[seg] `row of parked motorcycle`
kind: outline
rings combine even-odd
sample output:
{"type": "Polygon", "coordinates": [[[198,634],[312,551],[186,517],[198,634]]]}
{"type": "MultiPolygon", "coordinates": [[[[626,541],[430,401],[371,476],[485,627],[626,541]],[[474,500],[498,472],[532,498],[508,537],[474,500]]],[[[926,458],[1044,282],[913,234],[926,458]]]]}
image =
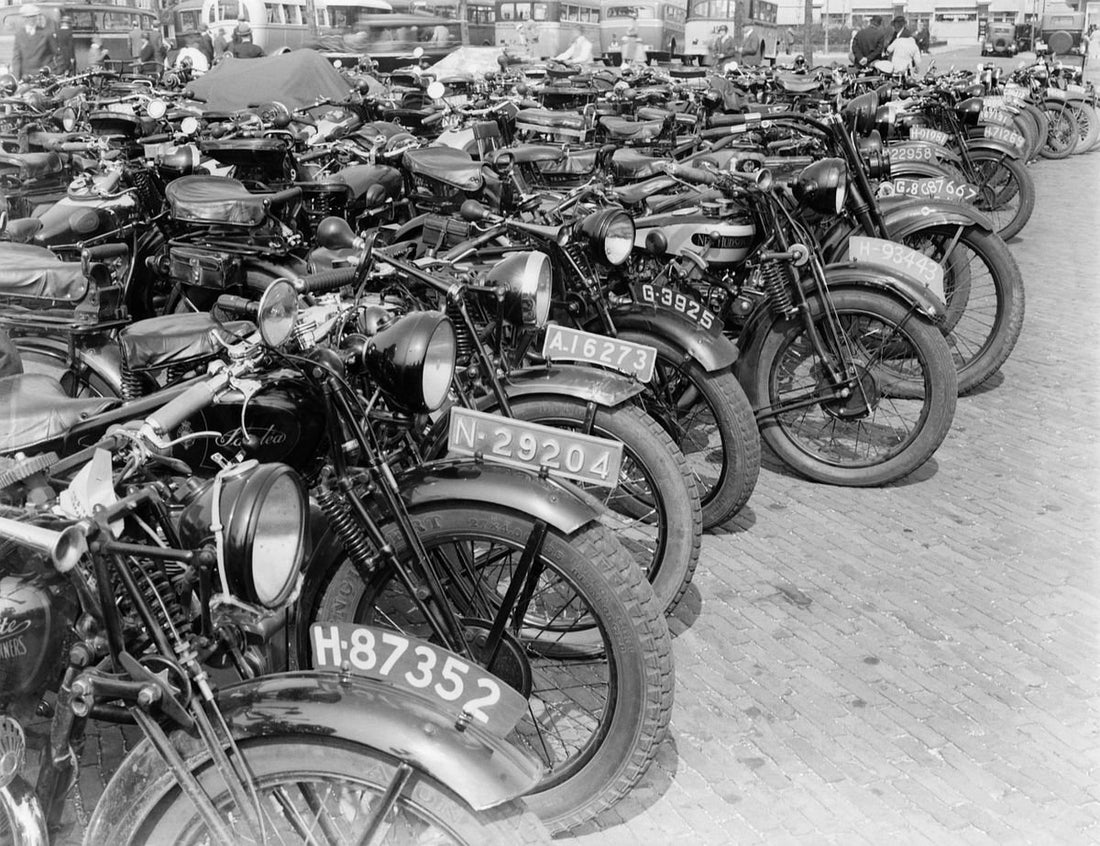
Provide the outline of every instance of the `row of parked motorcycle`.
{"type": "MultiPolygon", "coordinates": [[[[898,81],[844,70],[793,68],[712,75],[702,68],[584,69],[502,62],[499,73],[441,77],[417,66],[382,77],[346,68],[347,98],[296,104],[269,100],[218,111],[189,95],[187,75],[156,79],[100,72],[12,83],[1,103],[0,323],[17,351],[15,373],[0,378],[0,806],[16,843],[46,842],[73,818],[68,803],[89,721],[135,726],[140,733],[84,824],[85,842],[537,842],[590,821],[629,793],[655,757],[672,711],[674,674],[667,622],[693,579],[704,531],[732,520],[751,498],[763,446],[808,482],[854,486],[890,485],[926,463],[949,433],[958,397],[988,383],[1010,356],[1024,321],[1024,283],[1006,241],[1025,227],[1035,204],[1029,162],[1096,147],[1095,93],[1069,70],[1041,63],[1002,77],[993,67],[898,81]],[[27,743],[37,749],[37,775],[25,764],[27,743]]],[[[268,61],[319,61],[304,50],[268,61]]]]}

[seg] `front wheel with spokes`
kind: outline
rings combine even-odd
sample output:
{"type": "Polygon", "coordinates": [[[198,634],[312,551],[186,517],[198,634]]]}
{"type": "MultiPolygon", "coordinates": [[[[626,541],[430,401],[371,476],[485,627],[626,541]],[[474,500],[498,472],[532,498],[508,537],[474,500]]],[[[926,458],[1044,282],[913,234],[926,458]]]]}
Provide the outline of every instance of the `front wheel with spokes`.
{"type": "MultiPolygon", "coordinates": [[[[564,831],[586,822],[623,797],[638,780],[654,757],[668,723],[673,697],[671,642],[661,609],[640,569],[605,526],[592,523],[567,537],[549,528],[536,563],[541,569],[525,608],[508,608],[508,627],[494,658],[483,661],[489,670],[528,696],[529,710],[508,739],[540,757],[548,772],[525,801],[553,831],[564,831]]],[[[514,577],[521,567],[535,521],[529,516],[487,503],[479,507],[464,505],[424,507],[410,511],[411,521],[441,578],[442,587],[474,646],[483,646],[514,577]]],[[[389,524],[385,533],[411,581],[384,567],[365,582],[350,561],[336,559],[329,579],[303,610],[307,622],[352,622],[394,628],[415,637],[432,637],[419,595],[425,587],[415,580],[419,569],[397,531],[389,524]]]]}
{"type": "Polygon", "coordinates": [[[1035,188],[1033,178],[1022,162],[998,151],[977,150],[970,153],[978,182],[979,194],[975,201],[979,209],[992,218],[997,234],[1006,241],[1020,232],[1032,216],[1035,203],[1035,188]]]}
{"type": "Polygon", "coordinates": [[[757,402],[768,410],[760,416],[761,436],[781,460],[796,472],[816,481],[845,486],[879,486],[900,479],[919,467],[934,453],[950,429],[957,398],[957,376],[946,341],[936,327],[895,298],[862,288],[831,291],[832,315],[817,301],[812,316],[818,336],[831,338],[830,318],[837,331],[839,344],[822,355],[801,316],[775,320],[760,342],[753,368],[745,374],[757,402]],[[847,378],[838,386],[831,373],[845,373],[847,378]]]}

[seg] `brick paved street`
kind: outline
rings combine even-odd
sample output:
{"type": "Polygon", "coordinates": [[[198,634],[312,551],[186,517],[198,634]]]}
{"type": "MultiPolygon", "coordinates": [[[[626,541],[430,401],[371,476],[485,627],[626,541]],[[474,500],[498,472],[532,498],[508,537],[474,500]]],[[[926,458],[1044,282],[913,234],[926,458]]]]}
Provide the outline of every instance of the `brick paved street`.
{"type": "Polygon", "coordinates": [[[632,795],[581,836],[561,841],[572,846],[667,843],[714,844],[1100,844],[1100,685],[1097,564],[1100,559],[1100,451],[1098,444],[1100,320],[1100,153],[1034,164],[1038,195],[1035,216],[1012,246],[1028,287],[1024,333],[1011,359],[986,391],[960,400],[952,432],[931,463],[901,485],[880,491],[818,487],[787,475],[776,462],[766,468],[747,510],[724,532],[707,537],[692,590],[674,622],[677,692],[671,735],[655,768],[632,795]]]}

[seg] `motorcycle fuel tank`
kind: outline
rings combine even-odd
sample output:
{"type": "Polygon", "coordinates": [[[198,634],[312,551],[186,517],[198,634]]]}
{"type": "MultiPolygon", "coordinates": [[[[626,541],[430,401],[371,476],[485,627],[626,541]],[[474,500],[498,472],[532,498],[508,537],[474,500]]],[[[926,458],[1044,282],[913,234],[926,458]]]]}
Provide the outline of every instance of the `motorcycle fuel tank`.
{"type": "Polygon", "coordinates": [[[63,657],[63,642],[72,620],[65,612],[72,612],[62,592],[52,592],[41,576],[28,574],[0,576],[0,702],[9,702],[24,696],[38,696],[53,679],[59,662],[63,657]]]}
{"type": "Polygon", "coordinates": [[[751,219],[747,217],[712,218],[692,209],[687,215],[672,213],[636,218],[635,246],[645,249],[648,234],[655,229],[659,230],[667,243],[666,254],[671,255],[680,255],[685,251],[690,251],[700,256],[712,265],[727,265],[742,261],[748,256],[755,242],[756,228],[751,219]]]}

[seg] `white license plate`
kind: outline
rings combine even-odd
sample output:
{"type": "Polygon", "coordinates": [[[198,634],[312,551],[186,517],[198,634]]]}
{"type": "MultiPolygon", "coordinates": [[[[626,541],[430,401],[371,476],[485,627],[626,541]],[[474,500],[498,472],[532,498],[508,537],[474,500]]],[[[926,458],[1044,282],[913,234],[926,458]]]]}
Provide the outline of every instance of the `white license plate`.
{"type": "Polygon", "coordinates": [[[948,133],[927,127],[920,126],[910,127],[909,136],[911,140],[918,141],[925,141],[940,145],[945,145],[949,138],[948,133]]]}
{"type": "Polygon", "coordinates": [[[938,296],[941,302],[945,302],[944,273],[942,266],[933,259],[899,243],[865,236],[853,236],[849,239],[848,252],[848,259],[857,262],[868,262],[888,267],[907,277],[922,283],[938,296]]]}
{"type": "Polygon", "coordinates": [[[648,382],[652,377],[656,360],[656,349],[650,346],[599,335],[551,323],[547,328],[542,351],[543,357],[550,360],[562,360],[581,361],[604,366],[636,378],[642,382],[648,382]]]}
{"type": "Polygon", "coordinates": [[[932,161],[935,157],[934,148],[918,144],[906,144],[887,146],[887,154],[891,161],[932,161]]]}
{"type": "Polygon", "coordinates": [[[892,181],[895,193],[926,199],[949,200],[967,202],[978,196],[978,189],[966,182],[957,182],[946,177],[920,178],[897,177],[892,181]]]}
{"type": "Polygon", "coordinates": [[[723,326],[722,321],[695,299],[682,292],[670,287],[651,283],[636,283],[631,286],[634,296],[638,302],[674,311],[688,318],[700,328],[713,333],[719,333],[723,326]]]}
{"type": "Polygon", "coordinates": [[[348,623],[313,623],[309,629],[315,668],[319,670],[346,670],[352,674],[383,681],[433,700],[447,710],[469,714],[472,723],[502,737],[509,733],[528,708],[525,697],[480,666],[441,647],[385,629],[348,623]]]}
{"type": "Polygon", "coordinates": [[[1024,136],[1005,126],[988,125],[983,128],[983,137],[1000,140],[1010,144],[1022,150],[1026,145],[1026,140],[1024,136]]]}
{"type": "Polygon", "coordinates": [[[133,106],[128,103],[109,103],[106,107],[106,112],[129,115],[134,115],[135,113],[133,106]]]}
{"type": "Polygon", "coordinates": [[[448,450],[450,454],[480,456],[487,460],[533,469],[546,469],[549,473],[584,483],[605,487],[617,486],[622,459],[622,444],[616,441],[455,406],[450,412],[448,450]]]}
{"type": "Polygon", "coordinates": [[[1009,112],[1005,110],[994,108],[983,108],[979,115],[979,122],[986,123],[992,123],[1002,125],[1010,125],[1013,121],[1013,115],[1009,112]]]}

